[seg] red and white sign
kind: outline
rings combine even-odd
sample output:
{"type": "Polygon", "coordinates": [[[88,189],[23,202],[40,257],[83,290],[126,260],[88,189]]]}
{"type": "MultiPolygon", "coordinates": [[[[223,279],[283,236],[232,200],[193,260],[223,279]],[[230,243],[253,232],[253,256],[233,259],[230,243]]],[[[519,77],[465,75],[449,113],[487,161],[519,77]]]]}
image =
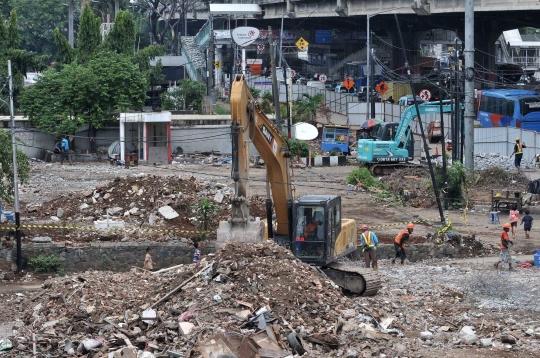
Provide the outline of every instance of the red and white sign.
{"type": "Polygon", "coordinates": [[[430,100],[432,96],[432,94],[430,90],[426,89],[422,89],[419,94],[420,99],[424,102],[426,102],[430,100]]]}
{"type": "Polygon", "coordinates": [[[260,32],[257,28],[244,26],[245,27],[239,27],[235,28],[232,32],[232,37],[236,44],[242,47],[246,47],[256,41],[259,36],[260,32]]]}
{"type": "Polygon", "coordinates": [[[328,78],[326,74],[320,74],[318,78],[319,81],[323,83],[325,83],[326,82],[328,78]]]}
{"type": "Polygon", "coordinates": [[[296,76],[296,71],[291,69],[290,71],[291,77],[291,78],[295,78],[296,76]]]}

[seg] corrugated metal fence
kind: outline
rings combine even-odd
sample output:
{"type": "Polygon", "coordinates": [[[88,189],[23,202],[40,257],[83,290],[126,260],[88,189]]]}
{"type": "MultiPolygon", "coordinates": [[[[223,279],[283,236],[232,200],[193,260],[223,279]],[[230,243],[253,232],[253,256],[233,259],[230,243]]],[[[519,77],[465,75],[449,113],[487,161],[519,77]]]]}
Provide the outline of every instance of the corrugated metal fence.
{"type": "Polygon", "coordinates": [[[535,155],[540,154],[540,133],[533,131],[510,127],[499,127],[497,128],[475,128],[474,138],[475,142],[475,153],[499,153],[506,156],[511,155],[514,149],[515,140],[518,136],[527,147],[523,149],[523,162],[530,162],[534,159],[535,155]]]}

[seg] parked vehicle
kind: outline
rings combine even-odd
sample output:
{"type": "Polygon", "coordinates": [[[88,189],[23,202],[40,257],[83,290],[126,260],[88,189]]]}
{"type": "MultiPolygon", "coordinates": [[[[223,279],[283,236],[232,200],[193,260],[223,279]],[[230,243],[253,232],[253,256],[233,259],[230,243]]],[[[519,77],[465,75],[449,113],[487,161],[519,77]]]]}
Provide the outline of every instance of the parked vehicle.
{"type": "Polygon", "coordinates": [[[410,95],[406,95],[399,98],[398,104],[401,106],[408,106],[412,104],[414,104],[414,98],[416,98],[416,100],[418,103],[422,103],[423,102],[418,95],[416,96],[410,95]]]}
{"type": "Polygon", "coordinates": [[[477,117],[482,127],[502,127],[506,126],[526,129],[540,131],[540,93],[534,91],[518,90],[492,89],[494,90],[481,90],[477,91],[477,105],[478,113],[477,117]]]}
{"type": "Polygon", "coordinates": [[[340,93],[350,95],[355,95],[357,94],[357,90],[354,86],[349,89],[345,88],[342,84],[338,84],[335,88],[334,90],[336,93],[340,93]]]}

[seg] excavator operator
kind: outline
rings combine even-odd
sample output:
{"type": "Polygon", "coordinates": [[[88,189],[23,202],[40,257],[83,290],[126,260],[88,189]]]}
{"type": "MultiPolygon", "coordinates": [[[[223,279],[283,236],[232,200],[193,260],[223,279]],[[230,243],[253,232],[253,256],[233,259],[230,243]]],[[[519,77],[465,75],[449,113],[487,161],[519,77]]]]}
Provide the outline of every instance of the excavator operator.
{"type": "Polygon", "coordinates": [[[396,259],[399,258],[401,259],[401,265],[403,265],[406,258],[406,254],[405,249],[406,245],[406,241],[408,241],[414,229],[414,223],[409,223],[406,230],[402,230],[395,238],[394,246],[396,251],[395,257],[392,261],[392,264],[395,264],[396,259]]]}
{"type": "Polygon", "coordinates": [[[312,221],[311,223],[307,225],[304,231],[303,236],[305,239],[310,238],[316,238],[317,234],[317,230],[318,226],[322,225],[322,221],[318,219],[320,219],[317,214],[320,214],[316,211],[313,216],[312,221]]]}

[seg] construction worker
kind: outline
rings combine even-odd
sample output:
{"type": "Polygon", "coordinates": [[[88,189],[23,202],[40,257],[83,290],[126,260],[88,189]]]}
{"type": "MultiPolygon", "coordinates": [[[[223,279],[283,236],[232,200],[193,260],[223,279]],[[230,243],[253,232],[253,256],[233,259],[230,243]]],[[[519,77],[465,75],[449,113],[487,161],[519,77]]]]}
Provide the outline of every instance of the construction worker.
{"type": "Polygon", "coordinates": [[[377,258],[376,251],[378,244],[378,239],[375,233],[369,230],[369,227],[366,225],[362,225],[361,230],[362,228],[362,232],[360,235],[360,242],[364,255],[366,268],[370,268],[370,263],[371,263],[373,270],[377,270],[377,258]]]}
{"type": "Polygon", "coordinates": [[[395,260],[400,257],[401,263],[403,265],[406,258],[406,251],[405,253],[406,241],[409,241],[410,236],[414,230],[414,223],[409,223],[406,230],[402,230],[395,238],[394,246],[396,251],[395,257],[392,261],[392,264],[395,264],[395,260]]]}
{"type": "Polygon", "coordinates": [[[511,224],[506,222],[503,226],[503,230],[501,234],[500,243],[500,249],[501,249],[499,257],[499,261],[494,264],[494,268],[498,269],[499,264],[502,262],[509,264],[509,270],[513,269],[512,268],[511,261],[511,257],[509,251],[509,244],[513,245],[513,241],[509,239],[509,232],[511,228],[511,224]]]}
{"type": "Polygon", "coordinates": [[[515,153],[515,167],[519,169],[520,169],[521,162],[523,155],[523,148],[527,148],[527,147],[524,143],[520,143],[520,139],[518,136],[515,141],[516,141],[516,144],[515,144],[513,153],[510,155],[510,159],[515,153]]]}

